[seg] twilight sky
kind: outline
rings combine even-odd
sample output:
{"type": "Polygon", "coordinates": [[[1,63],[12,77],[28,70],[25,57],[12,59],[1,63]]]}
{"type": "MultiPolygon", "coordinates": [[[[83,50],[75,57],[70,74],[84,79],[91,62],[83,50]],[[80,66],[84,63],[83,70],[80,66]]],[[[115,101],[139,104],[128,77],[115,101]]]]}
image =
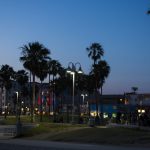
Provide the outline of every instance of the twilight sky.
{"type": "Polygon", "coordinates": [[[87,56],[86,48],[93,42],[98,42],[103,46],[105,53],[104,59],[108,62],[111,68],[111,72],[104,86],[104,94],[122,94],[125,92],[130,92],[132,86],[137,86],[140,93],[150,93],[150,16],[145,13],[150,7],[150,0],[0,0],[0,65],[4,64],[8,64],[16,70],[23,68],[19,60],[21,53],[20,47],[29,42],[39,41],[41,43],[51,50],[51,57],[60,61],[64,67],[67,67],[68,62],[80,62],[85,73],[88,73],[92,62],[87,56]]]}

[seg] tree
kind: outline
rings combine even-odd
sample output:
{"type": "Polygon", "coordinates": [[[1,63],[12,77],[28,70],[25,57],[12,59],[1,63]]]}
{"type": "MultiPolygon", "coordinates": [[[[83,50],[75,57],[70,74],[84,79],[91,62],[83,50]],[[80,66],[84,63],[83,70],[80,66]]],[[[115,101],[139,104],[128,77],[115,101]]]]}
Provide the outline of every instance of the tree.
{"type": "Polygon", "coordinates": [[[99,123],[98,110],[98,102],[99,88],[101,88],[101,95],[102,93],[102,89],[103,85],[105,82],[105,80],[108,76],[110,72],[110,68],[106,61],[105,61],[100,58],[104,55],[104,51],[102,47],[99,43],[93,43],[90,47],[86,49],[88,53],[88,57],[90,57],[93,61],[93,63],[90,74],[91,79],[95,81],[94,91],[93,92],[95,96],[96,104],[96,115],[95,122],[98,123],[99,123]]]}
{"type": "Polygon", "coordinates": [[[58,74],[60,74],[60,71],[61,65],[58,60],[51,60],[49,66],[49,71],[52,76],[53,74],[53,78],[58,74]]]}
{"type": "MultiPolygon", "coordinates": [[[[25,104],[25,99],[28,95],[29,92],[28,91],[27,85],[28,81],[28,72],[27,72],[24,70],[18,70],[15,74],[15,79],[18,84],[19,84],[19,88],[18,91],[21,97],[25,104]]],[[[21,101],[18,102],[18,103],[21,108],[21,101]]],[[[20,109],[19,112],[20,114],[20,109]]]]}
{"type": "MultiPolygon", "coordinates": [[[[106,79],[108,76],[110,72],[110,67],[106,61],[104,60],[100,60],[97,65],[96,63],[95,66],[94,66],[92,71],[91,74],[93,74],[96,79],[94,80],[98,81],[95,83],[97,83],[96,87],[101,89],[101,93],[100,93],[102,96],[102,90],[103,84],[104,84],[106,79]]],[[[101,102],[101,114],[102,114],[101,118],[103,119],[103,105],[101,102]]],[[[98,107],[96,106],[97,111],[98,111],[98,107]]]]}
{"type": "Polygon", "coordinates": [[[48,72],[48,62],[44,60],[42,61],[38,64],[37,74],[36,72],[38,79],[39,77],[41,82],[40,85],[40,102],[41,100],[40,105],[40,121],[42,121],[43,110],[42,105],[43,107],[42,102],[42,85],[44,80],[47,76],[48,72]]]}
{"type": "MultiPolygon", "coordinates": [[[[59,75],[57,79],[55,79],[55,93],[58,98],[59,96],[59,109],[56,109],[58,110],[60,115],[61,115],[62,110],[63,106],[63,104],[65,102],[67,110],[66,111],[66,117],[68,124],[69,122],[69,109],[70,109],[68,100],[66,101],[64,101],[65,97],[68,93],[68,95],[72,93],[72,77],[68,74],[66,74],[66,69],[62,67],[60,67],[59,71],[59,75]]],[[[62,116],[59,117],[62,119],[62,116]]]]}
{"type": "Polygon", "coordinates": [[[12,85],[11,81],[14,77],[15,72],[12,67],[6,64],[7,65],[2,65],[2,66],[0,70],[0,75],[3,81],[3,85],[8,91],[10,89],[12,85]]]}
{"type": "MultiPolygon", "coordinates": [[[[5,108],[7,106],[8,98],[8,91],[11,89],[12,85],[12,80],[14,77],[15,72],[12,67],[6,64],[7,65],[2,65],[0,71],[0,77],[1,75],[2,88],[1,86],[2,90],[4,86],[6,90],[6,95],[5,108]]],[[[6,111],[5,113],[5,119],[6,117],[6,111]]]]}
{"type": "MultiPolygon", "coordinates": [[[[56,80],[55,78],[55,93],[56,97],[60,98],[56,100],[60,100],[56,103],[58,104],[57,107],[58,105],[57,110],[59,115],[61,115],[63,106],[63,101],[65,88],[66,90],[68,87],[68,81],[66,77],[66,70],[62,67],[60,67],[59,72],[59,76],[56,80]]],[[[60,116],[59,118],[61,118],[60,116]]]]}
{"type": "Polygon", "coordinates": [[[101,61],[98,61],[98,63],[94,65],[92,71],[89,73],[94,76],[93,77],[96,82],[96,93],[95,91],[96,99],[96,112],[98,116],[98,105],[97,94],[99,93],[98,89],[101,89],[101,96],[102,94],[102,87],[105,81],[105,78],[108,77],[109,71],[110,73],[110,68],[107,63],[107,62],[103,60],[99,60],[101,61]]]}
{"type": "Polygon", "coordinates": [[[102,47],[99,43],[92,43],[92,45],[90,47],[86,48],[86,49],[88,53],[88,57],[92,59],[93,61],[93,65],[95,65],[96,64],[98,60],[100,60],[103,55],[104,55],[104,51],[102,47]]]}
{"type": "Polygon", "coordinates": [[[95,75],[96,80],[95,78],[96,81],[97,79],[97,85],[95,86],[101,89],[101,96],[102,94],[102,90],[103,84],[104,84],[106,79],[108,76],[110,72],[110,67],[106,61],[104,60],[100,60],[97,65],[96,63],[95,66],[94,65],[92,72],[91,70],[91,74],[95,75]]]}
{"type": "Polygon", "coordinates": [[[55,92],[57,96],[60,96],[61,94],[64,90],[65,89],[69,86],[68,83],[68,78],[66,76],[66,69],[65,69],[62,67],[60,67],[58,73],[59,71],[59,77],[55,80],[56,84],[55,88],[55,92]]]}
{"type": "MultiPolygon", "coordinates": [[[[104,51],[102,47],[99,43],[92,43],[92,45],[90,47],[86,48],[86,49],[88,53],[88,57],[92,59],[93,61],[93,66],[92,64],[93,69],[92,67],[93,70],[99,60],[101,60],[101,58],[104,54],[104,51]]],[[[96,116],[98,116],[98,104],[97,95],[96,97],[98,90],[97,92],[98,88],[97,86],[98,84],[97,78],[95,73],[93,74],[95,81],[95,90],[94,94],[95,92],[96,106],[96,116]]]]}
{"type": "Polygon", "coordinates": [[[24,70],[18,70],[15,74],[15,78],[19,85],[20,85],[21,89],[22,92],[22,88],[28,83],[28,72],[27,72],[24,70]]]}
{"type": "Polygon", "coordinates": [[[53,121],[55,122],[56,121],[55,112],[55,101],[54,103],[55,99],[54,101],[55,97],[55,76],[58,74],[60,74],[61,63],[60,65],[59,61],[55,60],[51,60],[49,63],[49,74],[52,75],[52,80],[51,84],[52,82],[53,96],[53,121]]]}
{"type": "Polygon", "coordinates": [[[38,65],[38,64],[44,60],[47,61],[49,58],[50,51],[43,45],[38,42],[35,42],[31,43],[27,43],[29,44],[22,46],[24,47],[21,47],[22,52],[21,54],[22,56],[20,57],[20,61],[23,62],[23,66],[32,73],[33,81],[32,89],[33,89],[32,97],[33,99],[32,98],[31,114],[31,121],[32,123],[34,118],[33,118],[35,102],[35,76],[37,75],[38,65]]]}
{"type": "Polygon", "coordinates": [[[137,90],[138,92],[138,87],[133,87],[131,88],[134,93],[136,93],[137,90]]]}

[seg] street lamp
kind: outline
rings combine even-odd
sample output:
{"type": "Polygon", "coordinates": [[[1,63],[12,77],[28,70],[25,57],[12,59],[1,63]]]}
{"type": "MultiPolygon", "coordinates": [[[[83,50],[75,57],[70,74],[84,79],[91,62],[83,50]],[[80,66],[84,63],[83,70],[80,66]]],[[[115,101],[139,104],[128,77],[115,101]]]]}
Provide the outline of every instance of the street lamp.
{"type": "MultiPolygon", "coordinates": [[[[3,87],[3,80],[1,76],[1,72],[0,75],[0,96],[2,99],[3,87]]],[[[3,108],[2,107],[2,101],[0,101],[0,105],[1,105],[0,109],[0,113],[2,113],[3,108]]]]}
{"type": "Polygon", "coordinates": [[[84,105],[85,97],[89,95],[86,94],[81,94],[82,98],[83,96],[83,100],[82,104],[84,105]]]}
{"type": "Polygon", "coordinates": [[[16,121],[16,135],[17,137],[21,135],[21,130],[22,126],[20,120],[20,106],[18,105],[19,99],[19,93],[17,90],[16,95],[17,103],[17,107],[16,114],[17,112],[16,118],[17,116],[16,121]]]}
{"type": "Polygon", "coordinates": [[[17,90],[16,95],[17,107],[16,112],[17,122],[18,124],[19,119],[19,115],[18,106],[18,102],[19,92],[17,90]]]}
{"type": "Polygon", "coordinates": [[[74,111],[75,113],[74,106],[74,98],[75,84],[75,74],[76,72],[80,74],[84,73],[83,72],[81,66],[82,65],[78,62],[74,64],[75,63],[69,62],[68,66],[67,73],[70,73],[73,77],[73,87],[72,91],[73,89],[72,94],[72,123],[74,123],[74,111]],[[79,69],[77,71],[76,66],[79,65],[79,69]]]}
{"type": "MultiPolygon", "coordinates": [[[[84,113],[86,109],[86,113],[87,111],[88,106],[87,104],[85,108],[85,97],[89,96],[86,94],[81,94],[81,96],[83,97],[82,106],[83,109],[82,110],[84,113]]],[[[87,103],[88,105],[88,102],[87,103]]]]}

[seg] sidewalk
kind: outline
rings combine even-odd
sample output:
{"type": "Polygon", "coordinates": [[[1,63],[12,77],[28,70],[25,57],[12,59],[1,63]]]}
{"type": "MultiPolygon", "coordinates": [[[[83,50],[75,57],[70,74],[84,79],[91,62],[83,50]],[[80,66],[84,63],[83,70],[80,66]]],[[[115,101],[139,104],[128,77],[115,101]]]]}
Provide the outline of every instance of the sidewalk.
{"type": "Polygon", "coordinates": [[[110,127],[119,127],[132,128],[138,128],[138,129],[150,131],[150,127],[145,126],[141,126],[129,124],[118,124],[114,123],[110,123],[105,126],[110,127]]]}
{"type": "Polygon", "coordinates": [[[9,140],[0,140],[0,145],[1,143],[6,144],[27,146],[31,147],[30,146],[38,147],[42,149],[42,147],[45,148],[62,149],[61,150],[63,149],[68,150],[149,150],[149,148],[132,147],[113,146],[100,145],[88,144],[79,144],[73,143],[57,142],[46,141],[32,140],[16,139],[11,139],[9,140]]]}

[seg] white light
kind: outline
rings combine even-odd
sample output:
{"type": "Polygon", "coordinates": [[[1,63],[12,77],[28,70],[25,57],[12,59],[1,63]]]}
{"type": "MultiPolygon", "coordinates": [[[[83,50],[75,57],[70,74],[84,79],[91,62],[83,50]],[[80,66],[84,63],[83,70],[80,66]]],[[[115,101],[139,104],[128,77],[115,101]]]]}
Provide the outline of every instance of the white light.
{"type": "Polygon", "coordinates": [[[67,73],[71,73],[71,71],[69,70],[67,70],[67,73]]]}
{"type": "Polygon", "coordinates": [[[96,111],[92,111],[94,112],[91,112],[91,116],[96,116],[96,111]]]}
{"type": "Polygon", "coordinates": [[[104,113],[103,117],[106,118],[108,118],[108,114],[104,113]]]}
{"type": "Polygon", "coordinates": [[[80,70],[77,72],[80,74],[84,73],[80,70]]]}
{"type": "Polygon", "coordinates": [[[51,112],[50,111],[50,115],[53,115],[55,113],[51,112]]]}
{"type": "Polygon", "coordinates": [[[70,74],[74,75],[76,73],[74,72],[70,72],[70,74]]]}

